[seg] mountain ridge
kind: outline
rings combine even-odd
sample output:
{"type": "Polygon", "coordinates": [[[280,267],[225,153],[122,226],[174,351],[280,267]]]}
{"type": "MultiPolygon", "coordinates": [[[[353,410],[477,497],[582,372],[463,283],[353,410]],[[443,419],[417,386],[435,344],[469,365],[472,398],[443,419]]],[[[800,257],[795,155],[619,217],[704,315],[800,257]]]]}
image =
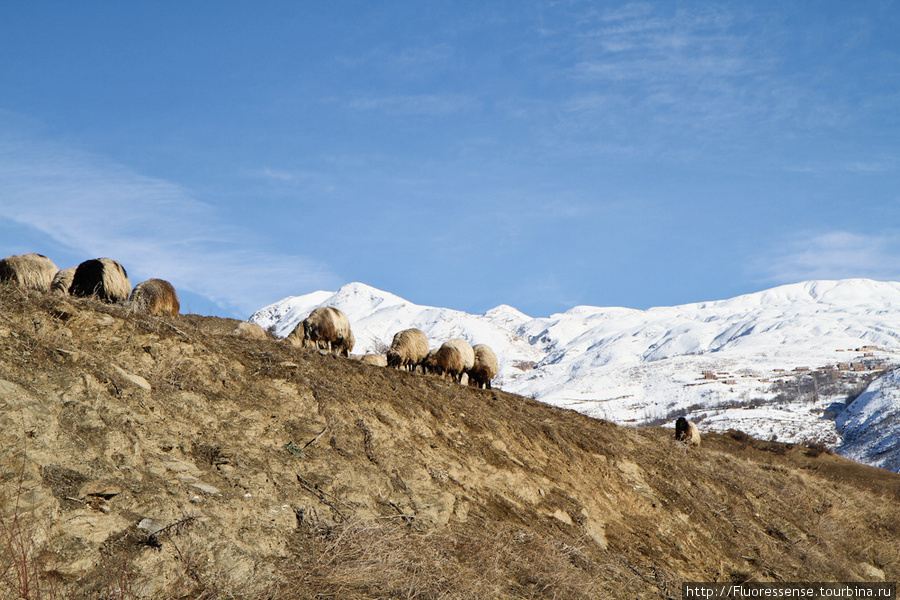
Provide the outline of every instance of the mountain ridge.
{"type": "Polygon", "coordinates": [[[283,336],[315,306],[330,304],[347,313],[357,337],[357,353],[370,352],[389,344],[394,332],[411,326],[424,330],[434,346],[455,336],[492,346],[500,361],[500,373],[494,383],[502,389],[620,423],[659,423],[683,414],[700,422],[705,429],[719,431],[740,427],[757,436],[795,442],[820,441],[839,449],[842,436],[832,418],[825,418],[884,370],[900,361],[900,283],[860,279],[810,281],[784,285],[728,299],[645,309],[580,306],[547,317],[533,318],[505,304],[477,316],[450,309],[416,305],[397,296],[357,282],[345,285],[336,293],[323,292],[285,299],[255,313],[250,319],[283,336]]]}
{"type": "Polygon", "coordinates": [[[845,459],[821,447],[758,440],[739,432],[704,433],[700,447],[685,446],[667,428],[622,426],[497,389],[481,391],[429,376],[368,365],[271,339],[245,339],[233,333],[237,321],[196,315],[149,317],[118,305],[0,286],[0,598],[119,598],[123,600],[178,600],[227,597],[242,600],[522,599],[675,598],[688,581],[896,581],[900,575],[895,543],[900,535],[900,476],[845,459]]]}

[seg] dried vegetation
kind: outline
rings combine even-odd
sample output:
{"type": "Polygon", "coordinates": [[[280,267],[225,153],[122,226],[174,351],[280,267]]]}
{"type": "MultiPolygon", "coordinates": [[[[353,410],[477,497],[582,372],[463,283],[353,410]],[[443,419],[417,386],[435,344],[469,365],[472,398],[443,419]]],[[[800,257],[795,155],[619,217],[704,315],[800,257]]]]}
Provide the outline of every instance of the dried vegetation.
{"type": "Polygon", "coordinates": [[[236,321],[191,315],[148,317],[90,300],[71,299],[0,285],[0,598],[362,599],[678,598],[682,581],[896,581],[900,576],[900,476],[854,463],[820,448],[762,442],[738,433],[705,435],[700,449],[674,442],[671,429],[622,427],[496,390],[473,390],[438,378],[362,364],[275,342],[232,336],[236,321]]]}

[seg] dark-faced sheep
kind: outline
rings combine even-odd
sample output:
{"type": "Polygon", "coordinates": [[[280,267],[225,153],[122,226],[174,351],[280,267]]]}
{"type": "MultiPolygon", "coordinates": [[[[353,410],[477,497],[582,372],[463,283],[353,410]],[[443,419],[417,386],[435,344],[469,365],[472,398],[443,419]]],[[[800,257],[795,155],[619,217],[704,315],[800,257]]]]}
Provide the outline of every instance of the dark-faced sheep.
{"type": "Polygon", "coordinates": [[[459,384],[463,375],[474,366],[474,352],[471,346],[465,340],[455,339],[444,343],[438,350],[428,356],[425,365],[427,371],[435,373],[444,378],[449,378],[459,384]]]}
{"type": "Polygon", "coordinates": [[[308,317],[298,324],[292,332],[287,337],[287,341],[297,346],[327,350],[339,355],[348,357],[355,343],[355,339],[350,328],[349,321],[344,313],[338,309],[330,307],[320,307],[313,310],[308,317]]]}
{"type": "Polygon", "coordinates": [[[45,292],[49,291],[54,276],[58,270],[57,266],[48,257],[30,252],[29,254],[13,255],[0,260],[0,281],[14,281],[20,286],[27,289],[33,289],[45,292]]]}
{"type": "Polygon", "coordinates": [[[70,293],[70,288],[73,280],[76,267],[71,267],[58,271],[54,276],[51,283],[50,290],[52,293],[67,295],[70,293]]]}
{"type": "Polygon", "coordinates": [[[474,366],[468,371],[469,381],[469,385],[483,389],[491,389],[491,380],[497,375],[499,368],[498,361],[494,353],[491,348],[484,344],[478,344],[473,347],[474,355],[474,366]]]}
{"type": "Polygon", "coordinates": [[[417,328],[411,328],[399,332],[394,335],[390,348],[386,354],[388,366],[400,369],[413,370],[424,361],[429,352],[426,334],[417,328]]]}
{"type": "Polygon", "coordinates": [[[80,264],[76,269],[70,289],[70,294],[74,296],[87,297],[95,297],[102,301],[111,303],[127,301],[131,291],[131,284],[126,272],[122,265],[116,261],[108,258],[100,258],[86,261],[80,264]]]}
{"type": "Polygon", "coordinates": [[[128,303],[132,311],[156,315],[163,315],[174,317],[178,315],[180,310],[180,305],[177,292],[169,281],[158,279],[150,279],[136,285],[132,291],[128,303]]]}
{"type": "Polygon", "coordinates": [[[696,424],[688,420],[683,417],[679,417],[676,421],[675,426],[675,440],[683,442],[692,446],[699,446],[701,440],[699,430],[696,424]]]}

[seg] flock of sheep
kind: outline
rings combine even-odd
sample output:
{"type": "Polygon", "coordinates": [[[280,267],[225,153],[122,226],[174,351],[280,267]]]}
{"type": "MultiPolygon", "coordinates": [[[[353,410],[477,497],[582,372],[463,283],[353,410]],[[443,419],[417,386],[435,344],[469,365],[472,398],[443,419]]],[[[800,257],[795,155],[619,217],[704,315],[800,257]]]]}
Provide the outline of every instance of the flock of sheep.
{"type": "MultiPolygon", "coordinates": [[[[10,256],[0,260],[0,281],[12,281],[25,288],[80,297],[92,297],[108,303],[122,303],[135,312],[174,317],[179,314],[180,306],[177,294],[171,283],[161,279],[150,279],[132,287],[124,266],[108,257],[88,260],[75,267],[60,270],[47,256],[34,253],[10,256]]],[[[411,371],[418,369],[461,383],[467,377],[469,385],[490,389],[492,379],[498,374],[498,361],[492,350],[484,344],[473,346],[460,339],[450,340],[434,351],[429,351],[428,340],[420,329],[407,329],[396,334],[386,356],[371,354],[358,357],[361,362],[411,371]]],[[[330,306],[314,309],[286,338],[287,342],[300,347],[321,349],[349,358],[355,342],[348,319],[342,311],[330,306]]],[[[265,332],[249,323],[242,323],[233,333],[253,337],[268,337],[265,332]]]]}
{"type": "MultiPolygon", "coordinates": [[[[466,377],[469,385],[484,389],[491,389],[491,380],[498,374],[498,361],[493,351],[485,344],[472,345],[461,339],[454,339],[444,343],[440,348],[431,351],[425,333],[418,329],[411,328],[396,333],[385,356],[374,354],[367,354],[358,358],[365,363],[410,371],[420,370],[426,373],[433,373],[461,384],[466,377]]],[[[331,307],[321,307],[313,310],[285,339],[296,346],[320,349],[349,358],[355,342],[348,318],[341,310],[331,307]]]]}
{"type": "MultiPolygon", "coordinates": [[[[102,258],[88,260],[75,267],[59,270],[52,260],[40,254],[21,254],[0,259],[0,281],[12,281],[25,288],[83,297],[93,297],[109,303],[123,303],[133,311],[156,315],[177,316],[180,310],[178,296],[170,282],[159,279],[149,279],[132,287],[124,267],[114,259],[102,258]]],[[[482,343],[472,346],[461,338],[448,341],[431,351],[425,332],[412,328],[397,332],[386,355],[368,354],[358,358],[364,363],[426,373],[433,373],[461,384],[465,377],[470,386],[491,389],[491,380],[498,374],[498,361],[492,349],[482,343]]],[[[323,350],[349,358],[355,342],[348,318],[342,311],[331,307],[321,307],[314,310],[284,339],[295,346],[323,350]]],[[[675,439],[693,446],[701,444],[697,425],[680,416],[675,425],[675,439]]],[[[253,337],[268,337],[258,325],[242,323],[235,330],[235,334],[253,337]]]]}
{"type": "Polygon", "coordinates": [[[107,258],[90,259],[75,267],[60,270],[47,256],[34,253],[10,256],[0,260],[0,281],[13,281],[25,288],[81,297],[94,297],[109,303],[124,303],[133,310],[150,314],[176,316],[180,310],[178,296],[173,286],[167,280],[151,279],[140,283],[133,288],[125,270],[117,261],[107,258]]]}

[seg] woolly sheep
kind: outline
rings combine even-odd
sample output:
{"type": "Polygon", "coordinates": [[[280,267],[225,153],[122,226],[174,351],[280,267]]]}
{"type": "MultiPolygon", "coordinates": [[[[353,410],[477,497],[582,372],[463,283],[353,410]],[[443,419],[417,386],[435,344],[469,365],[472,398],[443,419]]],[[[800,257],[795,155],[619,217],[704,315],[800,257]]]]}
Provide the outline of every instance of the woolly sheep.
{"type": "Polygon", "coordinates": [[[697,425],[683,417],[679,417],[676,421],[675,426],[675,439],[693,446],[699,446],[701,440],[699,431],[697,425]]]}
{"type": "Polygon", "coordinates": [[[234,329],[231,334],[235,336],[260,340],[269,339],[269,334],[259,325],[253,322],[241,321],[234,329]]]}
{"type": "Polygon", "coordinates": [[[474,351],[468,343],[460,339],[455,339],[444,343],[438,350],[428,356],[425,366],[428,371],[436,373],[442,377],[448,377],[455,382],[460,383],[463,375],[474,366],[474,351]]]}
{"type": "Polygon", "coordinates": [[[357,358],[360,362],[374,366],[384,367],[388,366],[388,362],[385,356],[378,354],[366,354],[357,358]]]}
{"type": "Polygon", "coordinates": [[[309,348],[321,348],[343,356],[348,357],[355,343],[355,339],[350,328],[349,321],[344,313],[338,309],[330,307],[320,307],[313,310],[287,337],[287,341],[297,346],[309,348]]]}
{"type": "Polygon", "coordinates": [[[50,287],[51,292],[58,294],[67,295],[70,293],[70,288],[73,280],[76,267],[70,267],[65,269],[57,271],[52,280],[50,287]]]}
{"type": "Polygon", "coordinates": [[[399,369],[413,370],[424,361],[429,352],[427,337],[420,329],[411,328],[399,332],[394,335],[390,348],[387,353],[387,365],[399,369]]]}
{"type": "Polygon", "coordinates": [[[491,389],[491,380],[497,375],[499,368],[496,356],[489,346],[483,344],[478,344],[473,347],[474,355],[474,366],[468,371],[469,379],[469,385],[483,389],[491,389]]]}
{"type": "Polygon", "coordinates": [[[0,281],[14,281],[23,288],[39,290],[45,292],[49,291],[54,276],[58,270],[57,266],[47,257],[39,254],[30,253],[19,255],[13,255],[0,260],[0,281]]]}
{"type": "Polygon", "coordinates": [[[169,281],[158,279],[150,279],[136,285],[132,291],[129,300],[131,310],[152,315],[166,315],[171,317],[178,316],[180,309],[180,305],[176,290],[169,281]]]}
{"type": "Polygon", "coordinates": [[[113,259],[105,258],[99,258],[86,261],[80,264],[76,269],[70,289],[70,294],[74,296],[89,297],[96,297],[101,301],[113,303],[126,301],[131,291],[131,284],[126,272],[122,265],[113,259]]]}

